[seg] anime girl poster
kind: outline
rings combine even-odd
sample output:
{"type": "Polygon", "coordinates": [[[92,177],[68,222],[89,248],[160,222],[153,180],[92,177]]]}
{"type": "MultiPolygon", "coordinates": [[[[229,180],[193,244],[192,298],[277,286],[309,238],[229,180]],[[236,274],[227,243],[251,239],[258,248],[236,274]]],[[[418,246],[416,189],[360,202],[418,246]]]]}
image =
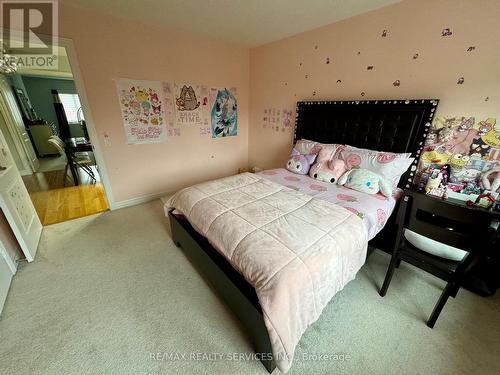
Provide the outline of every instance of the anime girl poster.
{"type": "Polygon", "coordinates": [[[225,88],[211,88],[210,92],[211,110],[210,116],[211,118],[211,130],[212,138],[220,138],[232,136],[237,136],[237,108],[236,89],[234,88],[229,89],[225,88]]]}

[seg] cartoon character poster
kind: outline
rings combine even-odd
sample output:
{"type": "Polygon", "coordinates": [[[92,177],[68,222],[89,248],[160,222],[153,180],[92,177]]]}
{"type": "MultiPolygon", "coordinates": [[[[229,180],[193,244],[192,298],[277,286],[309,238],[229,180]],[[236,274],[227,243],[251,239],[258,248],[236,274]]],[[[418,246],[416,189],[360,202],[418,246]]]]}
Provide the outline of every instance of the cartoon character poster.
{"type": "Polygon", "coordinates": [[[477,119],[473,117],[436,117],[427,136],[419,163],[419,173],[427,168],[449,164],[451,168],[450,182],[457,184],[471,185],[478,184],[481,175],[486,171],[500,167],[500,125],[495,118],[477,119]]]}
{"type": "Polygon", "coordinates": [[[237,135],[237,108],[236,89],[234,88],[229,89],[225,88],[211,88],[210,92],[211,114],[210,112],[211,122],[211,130],[212,138],[219,138],[237,135]]]}
{"type": "Polygon", "coordinates": [[[187,125],[208,126],[208,87],[201,85],[195,85],[183,83],[175,83],[174,86],[175,114],[175,121],[177,125],[187,125]]]}
{"type": "Polygon", "coordinates": [[[160,82],[130,80],[126,79],[120,79],[116,81],[117,89],[123,122],[127,138],[128,144],[155,143],[163,142],[166,137],[164,113],[162,108],[163,98],[162,86],[160,82]]]}

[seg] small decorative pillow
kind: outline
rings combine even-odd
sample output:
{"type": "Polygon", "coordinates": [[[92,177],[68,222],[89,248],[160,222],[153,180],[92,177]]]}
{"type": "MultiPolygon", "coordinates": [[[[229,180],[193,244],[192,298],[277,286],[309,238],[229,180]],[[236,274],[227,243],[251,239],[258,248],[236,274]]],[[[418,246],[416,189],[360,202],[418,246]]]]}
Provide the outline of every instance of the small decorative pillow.
{"type": "Polygon", "coordinates": [[[311,165],[314,161],[317,156],[313,154],[303,155],[298,151],[294,148],[287,163],[286,168],[291,172],[298,174],[304,175],[308,174],[311,165]]]}
{"type": "Polygon", "coordinates": [[[362,149],[347,145],[345,146],[341,146],[336,156],[345,162],[347,169],[357,167],[369,170],[385,178],[394,187],[397,185],[401,177],[408,169],[414,160],[409,153],[399,153],[380,152],[367,149],[362,149]]]}
{"type": "Polygon", "coordinates": [[[391,197],[392,193],[392,189],[390,183],[386,179],[375,173],[369,170],[358,168],[354,168],[347,172],[339,179],[338,184],[362,192],[370,194],[375,194],[380,191],[385,197],[391,197]]]}

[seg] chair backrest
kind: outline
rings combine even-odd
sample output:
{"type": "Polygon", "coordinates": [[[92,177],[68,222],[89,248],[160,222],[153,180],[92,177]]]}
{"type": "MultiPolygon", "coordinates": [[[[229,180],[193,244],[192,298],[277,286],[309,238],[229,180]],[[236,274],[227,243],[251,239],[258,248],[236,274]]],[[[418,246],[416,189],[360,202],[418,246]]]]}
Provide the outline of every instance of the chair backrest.
{"type": "Polygon", "coordinates": [[[57,138],[57,136],[51,136],[48,140],[49,143],[56,148],[60,155],[65,155],[64,143],[59,139],[59,142],[57,138]]]}
{"type": "Polygon", "coordinates": [[[492,218],[489,213],[485,210],[464,207],[463,205],[459,205],[443,202],[442,200],[430,197],[422,193],[407,191],[403,197],[400,208],[403,212],[404,218],[400,215],[398,219],[403,221],[403,227],[424,236],[445,244],[468,251],[486,250],[490,243],[491,229],[489,228],[492,218]]]}

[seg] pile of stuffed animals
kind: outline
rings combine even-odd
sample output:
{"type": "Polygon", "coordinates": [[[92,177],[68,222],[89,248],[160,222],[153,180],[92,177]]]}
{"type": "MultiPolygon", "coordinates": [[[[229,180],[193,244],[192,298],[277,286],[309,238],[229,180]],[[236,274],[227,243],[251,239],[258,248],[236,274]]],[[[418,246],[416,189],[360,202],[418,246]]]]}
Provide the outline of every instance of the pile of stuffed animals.
{"type": "Polygon", "coordinates": [[[392,188],[389,182],[381,176],[369,170],[360,168],[355,168],[349,169],[345,162],[338,158],[334,157],[334,151],[327,149],[322,149],[317,156],[315,154],[303,155],[294,148],[290,157],[287,163],[287,169],[292,172],[303,175],[308,175],[317,180],[333,184],[337,183],[351,189],[370,194],[375,194],[380,193],[389,198],[392,193],[392,188]]]}

